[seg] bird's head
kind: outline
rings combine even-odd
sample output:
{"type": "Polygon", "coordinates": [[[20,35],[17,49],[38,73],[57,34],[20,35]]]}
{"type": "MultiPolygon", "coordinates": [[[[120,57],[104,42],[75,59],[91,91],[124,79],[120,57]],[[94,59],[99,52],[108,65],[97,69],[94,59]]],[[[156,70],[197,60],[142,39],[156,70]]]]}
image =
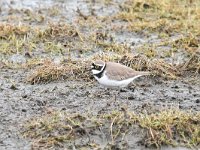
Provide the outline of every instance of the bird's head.
{"type": "Polygon", "coordinates": [[[91,66],[92,73],[95,75],[96,74],[98,74],[104,70],[105,66],[105,62],[100,60],[93,62],[91,66]]]}

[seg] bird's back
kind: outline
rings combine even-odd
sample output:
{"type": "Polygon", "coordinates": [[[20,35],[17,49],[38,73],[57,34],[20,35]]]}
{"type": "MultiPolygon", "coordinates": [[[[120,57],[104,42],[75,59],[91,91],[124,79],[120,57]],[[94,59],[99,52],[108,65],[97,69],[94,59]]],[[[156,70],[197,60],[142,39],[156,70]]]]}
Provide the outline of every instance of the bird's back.
{"type": "Polygon", "coordinates": [[[106,65],[106,74],[110,79],[117,80],[123,80],[135,77],[135,76],[142,75],[140,76],[144,75],[148,75],[150,73],[148,72],[137,71],[133,70],[133,69],[121,64],[113,62],[107,62],[106,65]]]}

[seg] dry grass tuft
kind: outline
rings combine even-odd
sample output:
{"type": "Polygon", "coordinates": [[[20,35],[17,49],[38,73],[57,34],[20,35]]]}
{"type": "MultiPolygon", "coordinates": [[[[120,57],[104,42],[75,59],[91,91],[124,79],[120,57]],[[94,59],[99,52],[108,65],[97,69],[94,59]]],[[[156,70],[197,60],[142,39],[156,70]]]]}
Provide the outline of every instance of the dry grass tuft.
{"type": "Polygon", "coordinates": [[[24,50],[28,50],[32,51],[36,44],[32,43],[31,39],[29,39],[29,35],[33,32],[32,28],[30,26],[20,25],[18,26],[10,24],[0,24],[0,53],[7,55],[10,54],[16,53],[20,53],[24,51],[24,50]]]}
{"type": "Polygon", "coordinates": [[[158,147],[161,145],[171,145],[175,146],[179,143],[184,144],[189,147],[196,146],[200,144],[200,113],[198,113],[194,114],[190,112],[186,112],[178,110],[166,110],[160,112],[156,114],[146,115],[141,115],[139,118],[139,125],[143,128],[147,129],[146,138],[145,143],[148,145],[156,145],[154,146],[158,147]]]}
{"type": "MultiPolygon", "coordinates": [[[[63,147],[61,146],[65,143],[63,142],[68,142],[75,139],[75,138],[80,137],[86,135],[87,131],[85,130],[85,126],[87,122],[88,118],[87,119],[84,115],[76,114],[68,114],[60,112],[52,112],[40,119],[36,118],[31,121],[27,122],[26,126],[28,130],[27,130],[22,134],[26,137],[32,138],[35,139],[36,137],[37,144],[36,142],[33,146],[38,148],[39,147],[48,148],[56,146],[63,147]]],[[[89,123],[95,124],[92,126],[96,126],[94,121],[89,123]]]]}
{"type": "Polygon", "coordinates": [[[181,48],[185,50],[190,54],[195,52],[198,51],[200,41],[198,37],[196,36],[195,36],[189,35],[191,36],[186,36],[177,40],[176,40],[172,43],[173,47],[177,48],[181,48]]]}
{"type": "Polygon", "coordinates": [[[161,76],[167,78],[175,79],[176,77],[180,75],[180,71],[176,68],[176,66],[169,64],[160,59],[151,60],[146,57],[141,55],[132,56],[124,55],[119,61],[119,62],[137,70],[147,70],[152,72],[152,74],[161,76]]]}
{"type": "Polygon", "coordinates": [[[27,77],[27,82],[31,83],[32,84],[42,83],[46,83],[57,80],[62,80],[72,78],[74,78],[78,80],[78,78],[81,78],[83,80],[90,80],[90,75],[88,72],[89,70],[86,64],[88,63],[86,62],[79,62],[81,61],[73,62],[69,61],[71,62],[61,64],[57,64],[53,62],[50,60],[46,60],[40,66],[33,70],[31,74],[27,77]]]}
{"type": "Polygon", "coordinates": [[[64,78],[66,75],[67,70],[66,69],[63,65],[57,65],[50,61],[45,61],[42,65],[42,66],[37,67],[29,77],[28,75],[27,81],[31,83],[32,84],[43,82],[46,82],[44,83],[51,81],[58,80],[64,78]]]}
{"type": "Polygon", "coordinates": [[[183,70],[181,71],[191,71],[196,73],[200,73],[200,53],[193,53],[190,57],[188,61],[184,64],[183,64],[181,69],[183,70]]]}
{"type": "Polygon", "coordinates": [[[20,36],[25,36],[29,31],[30,33],[30,27],[26,26],[22,26],[21,24],[21,26],[17,26],[9,24],[0,24],[0,38],[3,39],[7,39],[11,36],[13,35],[20,36]]]}
{"type": "Polygon", "coordinates": [[[123,148],[128,149],[128,142],[124,140],[126,136],[137,130],[143,139],[141,142],[147,146],[154,146],[159,147],[163,145],[182,145],[192,147],[197,147],[200,143],[200,113],[196,113],[188,112],[177,110],[164,110],[156,113],[150,114],[136,114],[132,112],[126,111],[123,108],[123,111],[117,111],[96,116],[92,116],[84,114],[71,114],[63,112],[52,112],[39,118],[35,118],[28,121],[24,126],[24,131],[23,133],[24,137],[29,138],[32,140],[33,147],[53,148],[58,147],[66,147],[70,148],[74,146],[81,148],[100,148],[100,145],[91,139],[94,134],[100,138],[106,135],[107,143],[106,147],[108,148],[119,147],[120,143],[125,143],[123,148]],[[86,140],[85,144],[78,145],[75,141],[83,139],[86,140]],[[97,132],[100,130],[102,132],[97,132]]]}
{"type": "Polygon", "coordinates": [[[75,27],[76,26],[74,26],[67,24],[50,23],[47,28],[43,31],[39,30],[38,33],[38,37],[46,39],[48,38],[63,37],[75,37],[79,36],[81,39],[79,32],[75,27]]]}

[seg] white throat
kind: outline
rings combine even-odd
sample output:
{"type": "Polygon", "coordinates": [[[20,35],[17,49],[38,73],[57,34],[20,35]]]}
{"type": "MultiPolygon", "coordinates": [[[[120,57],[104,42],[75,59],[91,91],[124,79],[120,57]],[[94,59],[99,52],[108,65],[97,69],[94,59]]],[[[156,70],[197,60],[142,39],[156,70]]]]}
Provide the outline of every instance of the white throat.
{"type": "Polygon", "coordinates": [[[93,75],[101,73],[104,69],[105,67],[105,63],[101,70],[92,69],[92,71],[93,75]]]}
{"type": "Polygon", "coordinates": [[[98,74],[102,71],[100,70],[101,71],[98,70],[93,69],[92,72],[94,76],[94,74],[98,74]]]}

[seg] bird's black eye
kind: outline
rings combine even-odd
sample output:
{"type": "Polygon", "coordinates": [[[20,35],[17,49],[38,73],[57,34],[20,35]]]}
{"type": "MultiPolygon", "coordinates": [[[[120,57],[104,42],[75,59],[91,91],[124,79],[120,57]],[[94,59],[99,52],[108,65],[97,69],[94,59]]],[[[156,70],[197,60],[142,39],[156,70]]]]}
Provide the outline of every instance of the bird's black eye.
{"type": "Polygon", "coordinates": [[[96,66],[97,71],[98,70],[101,70],[102,66],[96,66]]]}

